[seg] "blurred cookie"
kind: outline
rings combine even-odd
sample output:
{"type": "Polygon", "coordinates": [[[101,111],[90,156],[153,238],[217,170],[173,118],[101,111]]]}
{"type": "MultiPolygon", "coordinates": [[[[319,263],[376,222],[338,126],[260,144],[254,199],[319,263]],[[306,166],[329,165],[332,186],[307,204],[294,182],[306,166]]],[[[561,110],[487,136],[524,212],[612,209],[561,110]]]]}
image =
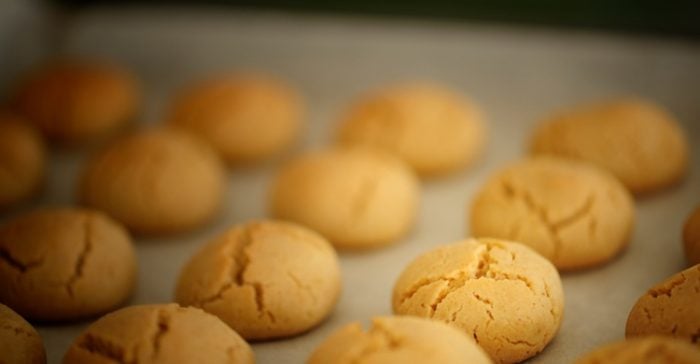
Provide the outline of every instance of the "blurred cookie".
{"type": "Polygon", "coordinates": [[[631,339],[617,342],[603,346],[585,355],[577,360],[574,364],[695,364],[700,363],[700,349],[689,344],[683,341],[663,336],[647,336],[647,337],[631,339]]]}
{"type": "Polygon", "coordinates": [[[46,364],[46,355],[44,346],[41,338],[34,328],[24,319],[5,305],[0,304],[0,362],[4,364],[46,364]]]}
{"type": "Polygon", "coordinates": [[[700,264],[700,207],[698,207],[688,218],[684,226],[683,233],[684,248],[687,260],[692,264],[700,264]]]}
{"type": "Polygon", "coordinates": [[[37,192],[42,184],[45,175],[46,161],[46,154],[43,142],[39,135],[30,127],[12,115],[0,113],[0,210],[5,209],[30,197],[37,192]]]}

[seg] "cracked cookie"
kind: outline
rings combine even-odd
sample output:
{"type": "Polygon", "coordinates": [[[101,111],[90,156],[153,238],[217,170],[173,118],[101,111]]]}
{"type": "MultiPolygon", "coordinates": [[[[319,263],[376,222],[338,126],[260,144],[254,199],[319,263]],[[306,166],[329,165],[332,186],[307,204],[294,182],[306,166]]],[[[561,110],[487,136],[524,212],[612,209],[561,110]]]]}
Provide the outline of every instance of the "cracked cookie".
{"type": "Polygon", "coordinates": [[[451,244],[441,246],[418,257],[405,268],[394,286],[392,301],[394,314],[419,316],[440,320],[461,329],[474,339],[490,356],[497,363],[514,363],[523,361],[541,352],[556,334],[560,326],[564,305],[563,290],[558,272],[550,262],[525,245],[493,239],[470,239],[451,244]]]}
{"type": "Polygon", "coordinates": [[[413,83],[393,86],[379,90],[365,96],[349,109],[341,121],[336,138],[340,144],[364,145],[383,149],[401,158],[421,176],[431,176],[449,173],[473,164],[483,151],[486,139],[486,129],[482,114],[475,104],[455,91],[436,85],[413,83]]]}
{"type": "Polygon", "coordinates": [[[46,354],[42,339],[33,327],[25,320],[7,306],[0,304],[0,363],[5,364],[46,364],[46,354]]]}
{"type": "Polygon", "coordinates": [[[688,218],[684,226],[683,233],[684,249],[687,259],[690,264],[700,264],[700,205],[688,218]]]}
{"type": "Polygon", "coordinates": [[[626,326],[626,337],[631,337],[658,334],[663,335],[668,335],[684,339],[700,347],[700,264],[699,264],[678,273],[648,290],[634,305],[629,314],[626,326]]]}
{"type": "Polygon", "coordinates": [[[664,336],[646,336],[648,337],[630,339],[609,344],[599,348],[588,354],[578,359],[574,364],[693,364],[700,363],[700,349],[680,340],[664,336]]]}
{"type": "Polygon", "coordinates": [[[250,222],[233,227],[203,247],[187,264],[182,271],[176,289],[176,301],[183,305],[197,306],[219,317],[246,339],[270,339],[290,336],[307,331],[317,325],[330,314],[339,297],[341,285],[339,263],[334,249],[323,237],[312,231],[291,223],[267,220],[250,222]]]}
{"type": "Polygon", "coordinates": [[[63,358],[63,364],[131,363],[148,364],[166,363],[181,364],[207,363],[212,364],[225,363],[254,364],[254,357],[251,348],[238,334],[216,317],[199,309],[191,307],[184,308],[174,304],[163,304],[159,305],[141,305],[127,307],[106,315],[90,325],[72,344],[63,358]]]}
{"type": "Polygon", "coordinates": [[[309,364],[361,364],[365,363],[382,364],[400,363],[405,364],[439,363],[444,364],[488,364],[493,363],[482,349],[468,336],[456,329],[439,321],[409,316],[374,317],[371,327],[365,331],[359,323],[351,323],[339,329],[329,336],[313,353],[307,362],[309,364]]]}
{"type": "Polygon", "coordinates": [[[667,187],[681,180],[684,176],[688,167],[689,149],[685,135],[675,119],[669,112],[652,102],[633,98],[628,98],[578,106],[561,112],[540,123],[532,136],[530,142],[530,152],[534,154],[550,154],[588,161],[608,170],[635,194],[650,193],[667,187]]]}
{"type": "Polygon", "coordinates": [[[553,157],[540,156],[524,159],[498,172],[487,181],[473,200],[469,216],[470,234],[475,236],[499,238],[524,243],[548,259],[559,269],[568,270],[584,268],[604,263],[616,256],[628,243],[634,223],[634,200],[622,184],[605,171],[587,163],[553,157]]]}
{"type": "Polygon", "coordinates": [[[45,149],[42,140],[34,130],[19,118],[9,114],[0,114],[0,210],[7,208],[29,198],[38,191],[44,179],[46,162],[45,149]]]}
{"type": "Polygon", "coordinates": [[[260,74],[233,74],[206,80],[191,86],[180,94],[173,103],[168,120],[170,125],[183,128],[197,135],[207,142],[231,165],[255,162],[272,156],[290,147],[298,137],[305,112],[302,99],[295,89],[274,77],[260,74]]]}
{"type": "Polygon", "coordinates": [[[124,229],[110,218],[96,211],[72,208],[54,208],[37,210],[10,220],[0,227],[0,301],[30,320],[62,321],[88,317],[113,310],[127,300],[134,288],[136,277],[136,258],[130,237],[124,229]]]}
{"type": "Polygon", "coordinates": [[[270,190],[269,209],[271,215],[277,218],[294,221],[317,231],[337,247],[347,249],[363,249],[374,248],[390,244],[407,234],[415,221],[419,200],[419,184],[411,170],[399,160],[381,151],[358,147],[346,148],[335,148],[310,152],[296,158],[283,167],[273,182],[270,190]]]}
{"type": "Polygon", "coordinates": [[[171,129],[151,129],[120,139],[92,158],[84,171],[79,189],[80,200],[86,205],[102,210],[121,222],[132,231],[143,234],[166,234],[188,231],[201,226],[213,218],[220,209],[224,193],[224,168],[217,156],[208,146],[186,133],[171,129]]]}

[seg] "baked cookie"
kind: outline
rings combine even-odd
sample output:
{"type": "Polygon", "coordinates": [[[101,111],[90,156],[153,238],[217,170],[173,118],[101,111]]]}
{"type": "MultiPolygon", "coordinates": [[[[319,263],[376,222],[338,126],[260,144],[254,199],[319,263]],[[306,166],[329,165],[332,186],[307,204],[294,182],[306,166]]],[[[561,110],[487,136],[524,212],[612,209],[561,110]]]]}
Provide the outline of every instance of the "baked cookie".
{"type": "Polygon", "coordinates": [[[616,179],[605,171],[587,163],[553,157],[540,156],[522,160],[503,169],[490,178],[477,194],[472,203],[469,216],[470,234],[476,236],[491,237],[521,242],[529,246],[551,261],[557,268],[567,270],[583,268],[603,263],[611,259],[627,245],[634,223],[634,200],[624,186],[616,179]]]}
{"type": "Polygon", "coordinates": [[[0,227],[0,301],[28,319],[56,321],[84,318],[110,311],[125,302],[134,289],[136,277],[136,257],[129,235],[121,226],[108,217],[95,211],[71,208],[37,210],[10,220],[0,227]]]}
{"type": "Polygon", "coordinates": [[[273,156],[290,147],[299,135],[305,111],[301,97],[295,89],[281,81],[269,76],[252,74],[234,74],[207,80],[191,86],[183,91],[174,101],[168,120],[170,124],[190,131],[208,142],[230,164],[250,163],[273,156]]]}
{"type": "Polygon", "coordinates": [[[646,336],[648,337],[636,338],[617,342],[603,346],[584,356],[578,359],[574,364],[695,364],[700,363],[700,349],[683,341],[664,336],[646,336]]]}
{"type": "Polygon", "coordinates": [[[190,260],[181,273],[176,289],[176,301],[183,305],[197,306],[219,317],[246,339],[269,339],[290,336],[304,332],[319,324],[333,309],[339,297],[341,285],[338,259],[331,245],[317,233],[297,225],[279,221],[255,221],[233,227],[206,245],[190,260]]]}
{"type": "Polygon", "coordinates": [[[138,133],[117,141],[95,156],[88,164],[83,174],[79,191],[80,199],[86,205],[103,210],[135,232],[145,234],[163,234],[187,231],[201,226],[213,218],[220,209],[224,193],[225,172],[222,164],[216,155],[208,146],[186,133],[170,129],[155,129],[138,133]]]}
{"type": "Polygon", "coordinates": [[[542,122],[532,135],[530,143],[530,152],[536,154],[552,154],[591,162],[610,171],[614,175],[635,194],[653,192],[678,182],[685,174],[688,166],[689,152],[688,144],[683,132],[675,119],[669,112],[652,102],[633,98],[628,98],[580,106],[563,111],[542,122]]]}
{"type": "Polygon", "coordinates": [[[34,328],[24,319],[5,305],[0,304],[0,363],[7,364],[46,364],[46,355],[44,346],[41,338],[34,328]]]}
{"type": "Polygon", "coordinates": [[[141,102],[139,85],[134,75],[121,67],[113,64],[77,60],[52,63],[37,69],[20,82],[11,102],[15,110],[33,124],[48,138],[54,141],[70,144],[81,143],[105,137],[123,126],[134,118],[141,102]]]}
{"type": "Polygon", "coordinates": [[[700,207],[698,207],[688,218],[684,226],[683,233],[684,248],[687,260],[692,264],[700,264],[700,207]]]}
{"type": "Polygon", "coordinates": [[[674,275],[661,283],[653,287],[636,302],[629,314],[626,327],[626,337],[631,337],[647,335],[668,335],[684,339],[697,345],[700,344],[700,263],[674,275]]]}
{"type": "Polygon", "coordinates": [[[419,201],[419,184],[412,171],[399,160],[381,151],[362,148],[333,148],[325,150],[307,153],[294,159],[284,166],[274,180],[270,191],[269,210],[272,216],[306,225],[325,236],[337,247],[347,249],[362,249],[380,247],[394,242],[406,234],[414,223],[419,201]]]}
{"type": "Polygon", "coordinates": [[[45,149],[43,142],[39,136],[32,128],[13,116],[0,113],[0,211],[29,198],[38,191],[44,179],[46,163],[45,149]]]}
{"type": "Polygon", "coordinates": [[[548,261],[525,245],[492,239],[471,239],[439,247],[420,256],[407,266],[395,284],[392,301],[394,314],[411,315],[431,318],[446,322],[466,332],[485,350],[496,363],[518,363],[540,353],[557,333],[562,319],[564,300],[561,282],[556,268],[548,261]]]}
{"type": "Polygon", "coordinates": [[[235,332],[216,317],[196,308],[184,308],[174,304],[162,304],[158,305],[141,305],[127,307],[106,315],[90,325],[74,342],[63,357],[63,364],[134,363],[146,364],[167,363],[206,363],[210,364],[225,363],[248,364],[254,363],[253,353],[249,345],[235,332]]]}
{"type": "Polygon", "coordinates": [[[481,112],[470,100],[454,91],[437,85],[425,84],[405,84],[385,88],[366,95],[352,106],[341,121],[337,136],[338,142],[345,144],[358,144],[381,148],[396,155],[405,161],[421,176],[428,176],[449,173],[465,167],[475,162],[482,152],[486,139],[486,129],[481,112]]]}

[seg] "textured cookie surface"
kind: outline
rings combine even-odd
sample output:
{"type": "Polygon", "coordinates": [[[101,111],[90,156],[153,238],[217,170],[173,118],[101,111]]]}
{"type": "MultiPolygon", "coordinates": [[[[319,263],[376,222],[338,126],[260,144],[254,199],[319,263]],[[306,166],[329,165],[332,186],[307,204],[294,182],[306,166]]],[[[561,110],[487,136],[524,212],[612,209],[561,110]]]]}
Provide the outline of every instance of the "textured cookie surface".
{"type": "Polygon", "coordinates": [[[361,144],[380,148],[395,154],[405,161],[421,175],[436,175],[453,171],[473,163],[481,153],[486,139],[485,125],[481,114],[477,107],[464,97],[450,90],[435,85],[423,84],[407,84],[387,88],[366,96],[352,107],[341,121],[337,136],[338,142],[346,144],[361,144]]]}
{"type": "Polygon", "coordinates": [[[688,218],[684,226],[683,234],[684,248],[687,260],[692,264],[700,264],[700,207],[698,207],[688,218]]]}
{"type": "Polygon", "coordinates": [[[337,257],[331,245],[319,235],[298,225],[277,221],[255,221],[234,227],[208,244],[191,259],[182,271],[176,290],[176,299],[180,304],[197,306],[219,317],[246,339],[267,339],[289,336],[306,331],[320,323],[331,311],[337,302],[340,291],[340,270],[337,257]]]}
{"type": "Polygon", "coordinates": [[[32,128],[13,116],[0,113],[0,209],[6,208],[28,198],[39,189],[45,174],[45,152],[43,143],[38,134],[34,132],[32,128]]]}
{"type": "Polygon", "coordinates": [[[663,336],[649,336],[647,337],[630,339],[606,345],[578,359],[574,364],[695,364],[700,363],[700,348],[691,345],[683,341],[663,336]]]}
{"type": "Polygon", "coordinates": [[[636,99],[621,99],[595,104],[585,105],[562,112],[541,123],[532,136],[530,147],[531,152],[537,154],[553,154],[578,159],[586,160],[606,169],[618,178],[634,193],[652,192],[670,185],[680,180],[687,170],[689,149],[683,132],[674,118],[665,110],[650,102],[636,99]]]}
{"type": "Polygon", "coordinates": [[[573,269],[586,267],[602,263],[611,259],[627,245],[634,221],[634,201],[623,185],[606,172],[586,163],[550,157],[535,157],[520,161],[496,173],[480,190],[472,203],[470,214],[470,233],[475,236],[492,237],[521,242],[533,248],[560,269],[573,269]]]}
{"type": "Polygon", "coordinates": [[[214,316],[195,308],[184,308],[174,304],[165,305],[149,305],[131,306],[108,314],[92,324],[76,339],[63,358],[63,364],[131,363],[150,364],[161,363],[184,364],[207,363],[216,364],[221,363],[254,364],[253,354],[249,345],[234,331],[214,316]]]}
{"type": "Polygon", "coordinates": [[[498,363],[516,363],[531,357],[542,351],[555,335],[561,323],[564,301],[562,286],[557,270],[551,263],[531,249],[521,244],[490,239],[471,239],[439,247],[418,257],[402,272],[393,290],[393,310],[397,314],[427,317],[446,322],[466,332],[498,363]]]}
{"type": "Polygon", "coordinates": [[[491,364],[491,360],[473,340],[462,332],[439,321],[409,316],[374,317],[371,327],[365,331],[359,323],[351,323],[341,328],[332,334],[316,349],[308,360],[308,364],[388,364],[399,363],[410,364],[431,363],[454,364],[491,364]]]}
{"type": "Polygon", "coordinates": [[[66,320],[88,317],[116,308],[128,298],[134,288],[136,276],[135,254],[129,235],[120,225],[101,213],[82,209],[45,209],[35,211],[18,217],[0,226],[0,300],[27,319],[36,320],[66,320]]]}
{"type": "Polygon", "coordinates": [[[5,305],[0,304],[0,363],[7,364],[46,364],[46,356],[44,346],[41,338],[34,328],[24,319],[5,305]]]}

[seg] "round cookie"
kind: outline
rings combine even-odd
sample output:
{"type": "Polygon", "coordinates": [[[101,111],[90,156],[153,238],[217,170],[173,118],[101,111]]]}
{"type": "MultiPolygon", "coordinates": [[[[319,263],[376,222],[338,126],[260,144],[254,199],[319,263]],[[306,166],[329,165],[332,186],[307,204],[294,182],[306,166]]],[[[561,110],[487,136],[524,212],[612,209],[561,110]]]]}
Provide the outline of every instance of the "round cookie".
{"type": "Polygon", "coordinates": [[[122,127],[134,118],[140,103],[140,92],[138,83],[133,74],[117,65],[106,63],[83,61],[59,61],[37,69],[20,82],[14,96],[12,103],[15,110],[38,128],[49,139],[67,144],[80,143],[102,138],[122,127]]]}
{"type": "Polygon", "coordinates": [[[698,207],[688,218],[684,226],[683,233],[684,248],[687,260],[692,264],[700,264],[700,207],[698,207]]]}
{"type": "Polygon", "coordinates": [[[330,240],[337,248],[358,249],[375,248],[392,243],[407,233],[415,221],[419,200],[419,184],[412,171],[399,160],[383,152],[366,148],[333,148],[305,154],[296,158],[283,167],[272,184],[269,203],[269,210],[273,217],[293,221],[312,228],[330,240]]]}
{"type": "Polygon", "coordinates": [[[455,171],[471,164],[481,155],[486,139],[486,129],[481,112],[470,100],[454,91],[436,85],[426,84],[405,84],[386,88],[367,95],[353,105],[341,121],[337,136],[338,142],[345,144],[358,144],[381,148],[396,155],[405,161],[421,176],[439,175],[455,171]]]}
{"type": "Polygon", "coordinates": [[[146,234],[163,234],[187,231],[201,226],[214,217],[220,209],[223,200],[225,176],[222,164],[214,152],[206,145],[188,134],[173,129],[155,129],[138,133],[117,141],[95,156],[88,164],[82,177],[79,193],[81,201],[88,206],[103,210],[135,232],[146,234]]]}
{"type": "Polygon", "coordinates": [[[184,308],[174,304],[162,304],[158,305],[146,305],[130,306],[106,315],[90,325],[74,342],[63,357],[63,364],[94,364],[111,362],[148,364],[167,363],[224,363],[251,364],[255,362],[251,348],[240,336],[217,318],[199,309],[190,307],[184,308]]]}
{"type": "Polygon", "coordinates": [[[0,304],[0,361],[4,364],[46,364],[46,355],[44,346],[41,338],[34,328],[24,319],[5,305],[0,304]]]}
{"type": "Polygon", "coordinates": [[[477,344],[462,332],[439,321],[409,316],[374,317],[371,327],[365,331],[359,323],[351,323],[339,329],[329,336],[312,354],[307,363],[312,364],[361,364],[365,363],[384,364],[400,363],[407,364],[435,363],[448,364],[491,364],[491,360],[477,344]]]}
{"type": "Polygon", "coordinates": [[[281,81],[269,76],[252,74],[234,74],[227,76],[206,80],[187,89],[178,96],[174,102],[168,120],[170,124],[191,131],[212,145],[229,164],[249,163],[270,157],[288,148],[297,138],[301,129],[304,112],[303,100],[296,90],[281,81]]]}
{"type": "Polygon", "coordinates": [[[11,115],[0,113],[0,210],[7,208],[29,198],[38,191],[44,179],[46,163],[45,149],[42,141],[38,134],[30,127],[11,115]]]}
{"type": "Polygon", "coordinates": [[[651,288],[641,297],[636,302],[629,314],[626,326],[626,337],[632,337],[650,335],[668,335],[684,339],[697,345],[700,343],[700,263],[676,274],[651,288]]]}
{"type": "Polygon", "coordinates": [[[578,359],[574,364],[692,364],[700,363],[700,349],[697,348],[683,341],[663,336],[649,336],[647,337],[630,339],[609,344],[599,348],[578,359]]]}
{"type": "Polygon", "coordinates": [[[529,246],[548,259],[558,268],[567,270],[583,268],[603,263],[611,259],[627,245],[634,223],[634,200],[622,184],[606,172],[586,163],[552,157],[540,156],[522,160],[503,169],[490,178],[477,194],[472,203],[469,219],[471,235],[497,238],[521,242],[529,246]]]}
{"type": "Polygon", "coordinates": [[[635,194],[653,192],[678,182],[686,173],[689,156],[689,148],[683,132],[674,117],[661,107],[649,101],[631,98],[614,100],[593,104],[583,105],[563,111],[542,122],[531,136],[530,151],[536,154],[551,154],[588,161],[608,170],[635,194]]]}
{"type": "Polygon", "coordinates": [[[279,221],[254,221],[241,225],[235,226],[206,245],[189,261],[182,271],[176,289],[176,301],[183,305],[197,306],[219,317],[246,339],[269,339],[290,336],[304,332],[319,324],[331,312],[340,295],[340,270],[337,256],[331,245],[317,233],[297,225],[279,221]]]}
{"type": "Polygon", "coordinates": [[[492,239],[471,239],[439,247],[420,256],[406,267],[394,286],[392,302],[394,314],[433,318],[455,326],[474,338],[496,363],[514,363],[523,361],[541,352],[557,333],[562,319],[564,300],[561,282],[556,268],[548,261],[525,245],[492,239]]]}
{"type": "Polygon", "coordinates": [[[95,211],[71,208],[37,210],[10,220],[0,227],[0,301],[30,320],[42,320],[57,321],[84,318],[112,310],[127,300],[134,288],[136,279],[136,257],[129,235],[123,228],[107,216],[95,211]]]}

